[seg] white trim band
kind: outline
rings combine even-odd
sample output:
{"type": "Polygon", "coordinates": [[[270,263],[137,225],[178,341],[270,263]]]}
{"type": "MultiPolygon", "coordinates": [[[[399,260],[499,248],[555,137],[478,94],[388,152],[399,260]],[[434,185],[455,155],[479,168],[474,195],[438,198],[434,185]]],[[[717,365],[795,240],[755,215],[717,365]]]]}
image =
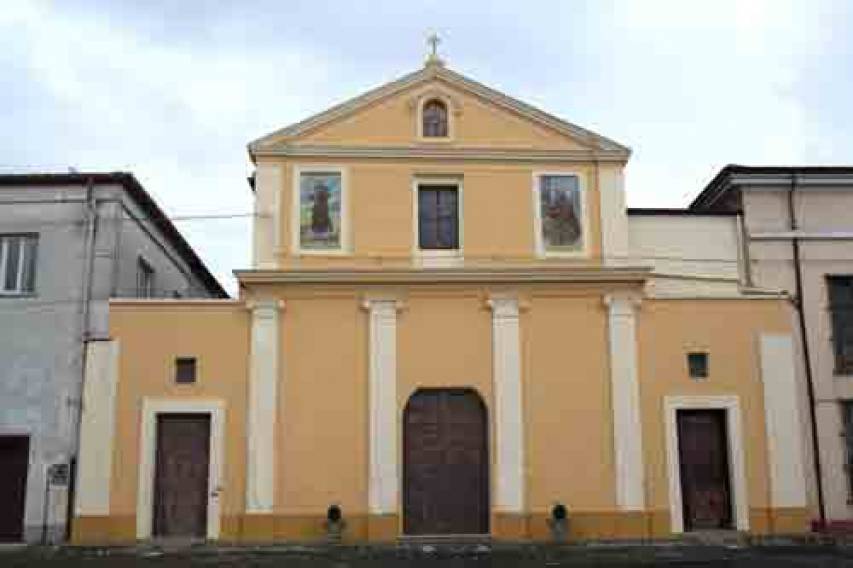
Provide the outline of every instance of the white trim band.
{"type": "Polygon", "coordinates": [[[643,510],[645,506],[644,483],[644,467],[637,358],[636,319],[635,311],[639,302],[635,297],[624,295],[609,295],[604,298],[608,309],[608,324],[609,356],[614,434],[614,446],[616,477],[616,499],[619,510],[643,510]]]}
{"type": "Polygon", "coordinates": [[[398,457],[397,449],[398,435],[396,372],[396,325],[398,302],[392,299],[373,299],[365,301],[365,307],[369,312],[369,441],[370,455],[369,488],[369,510],[371,514],[388,514],[396,512],[399,498],[398,457]]]}
{"type": "Polygon", "coordinates": [[[157,415],[165,413],[187,413],[208,414],[210,419],[209,469],[207,515],[207,539],[218,539],[220,531],[220,500],[222,489],[224,458],[224,442],[225,402],[218,399],[154,399],[147,397],[142,400],[141,436],[136,517],[136,531],[137,539],[148,539],[152,536],[156,453],[156,437],[157,415]]]}
{"type": "Polygon", "coordinates": [[[684,533],[683,503],[682,499],[678,437],[677,411],[683,409],[722,409],[726,411],[726,426],[729,456],[729,470],[733,518],[737,531],[749,531],[749,512],[739,397],[735,395],[724,396],[668,396],[664,398],[664,421],[666,432],[666,447],[669,484],[669,497],[671,532],[677,534],[684,533]]]}
{"type": "Polygon", "coordinates": [[[792,338],[788,335],[762,334],[759,339],[768,451],[769,471],[771,491],[771,507],[806,507],[806,497],[801,425],[798,413],[794,350],[792,338]]]}
{"type": "Polygon", "coordinates": [[[115,398],[118,376],[119,344],[117,340],[89,342],[86,346],[87,354],[80,434],[79,465],[77,472],[77,488],[75,512],[79,516],[109,515],[114,443],[115,417],[115,398]]]}
{"type": "Polygon", "coordinates": [[[517,298],[493,297],[487,302],[493,313],[493,336],[492,340],[494,393],[495,470],[496,474],[494,508],[498,512],[524,513],[524,436],[522,402],[519,308],[517,298]]]}
{"type": "Polygon", "coordinates": [[[284,303],[276,300],[262,300],[251,306],[252,313],[248,395],[247,424],[246,503],[246,513],[272,513],[274,500],[274,469],[278,379],[279,337],[279,313],[284,303]]]}

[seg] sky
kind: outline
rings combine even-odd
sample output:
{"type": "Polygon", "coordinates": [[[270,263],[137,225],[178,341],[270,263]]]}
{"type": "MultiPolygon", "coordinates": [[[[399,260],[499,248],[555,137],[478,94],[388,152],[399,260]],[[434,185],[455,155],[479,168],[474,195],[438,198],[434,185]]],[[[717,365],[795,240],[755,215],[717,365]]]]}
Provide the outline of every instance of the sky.
{"type": "MultiPolygon", "coordinates": [[[[132,171],[169,216],[250,214],[253,200],[246,178],[251,172],[246,143],[421,67],[426,51],[425,37],[434,30],[443,39],[438,51],[452,69],[567,120],[630,146],[634,152],[625,173],[629,207],[685,207],[723,165],[851,164],[853,156],[853,0],[756,0],[424,1],[410,0],[334,2],[319,0],[237,1],[0,0],[0,173],[79,170],[132,171]]],[[[176,225],[231,294],[237,292],[231,270],[250,266],[250,217],[176,221],[176,225]]]]}

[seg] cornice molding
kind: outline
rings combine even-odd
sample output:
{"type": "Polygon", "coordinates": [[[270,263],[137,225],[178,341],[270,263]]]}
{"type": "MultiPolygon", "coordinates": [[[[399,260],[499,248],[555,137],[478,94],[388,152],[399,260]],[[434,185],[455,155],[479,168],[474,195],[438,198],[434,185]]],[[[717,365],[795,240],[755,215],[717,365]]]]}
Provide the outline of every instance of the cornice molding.
{"type": "Polygon", "coordinates": [[[273,315],[285,310],[286,306],[286,302],[280,299],[266,298],[255,298],[246,301],[246,308],[250,311],[258,314],[273,315]]]}
{"type": "Polygon", "coordinates": [[[323,270],[291,269],[278,271],[262,270],[234,271],[235,276],[243,284],[425,284],[450,283],[512,283],[516,284],[539,283],[612,283],[642,285],[649,278],[650,269],[643,267],[598,268],[576,267],[496,267],[469,269],[404,269],[382,270],[340,269],[323,270]]]}
{"type": "Polygon", "coordinates": [[[280,144],[273,147],[255,150],[254,156],[259,157],[316,157],[333,159],[340,158],[419,159],[430,159],[446,161],[462,160],[477,161],[550,162],[587,162],[596,161],[626,163],[627,157],[623,152],[599,150],[539,150],[508,148],[453,147],[428,145],[420,146],[400,146],[394,147],[280,144]]]}
{"type": "Polygon", "coordinates": [[[246,303],[240,299],[192,298],[109,298],[107,304],[118,306],[131,306],[152,307],[152,308],[165,306],[172,307],[196,307],[201,306],[230,308],[237,307],[243,307],[246,303]]]}
{"type": "Polygon", "coordinates": [[[395,297],[365,295],[360,301],[359,305],[362,310],[370,312],[376,310],[381,307],[388,308],[392,308],[395,313],[400,313],[407,309],[408,305],[403,299],[395,297]]]}
{"type": "MultiPolygon", "coordinates": [[[[790,187],[791,179],[791,174],[734,174],[727,181],[729,186],[770,186],[787,191],[790,187]]],[[[849,174],[795,174],[797,187],[810,186],[853,186],[853,173],[849,174]]]]}

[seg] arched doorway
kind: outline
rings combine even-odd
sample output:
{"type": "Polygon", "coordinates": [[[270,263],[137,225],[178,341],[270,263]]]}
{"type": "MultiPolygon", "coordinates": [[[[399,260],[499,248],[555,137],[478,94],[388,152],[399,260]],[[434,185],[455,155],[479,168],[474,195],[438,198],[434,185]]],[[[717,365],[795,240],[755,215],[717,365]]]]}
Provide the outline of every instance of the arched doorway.
{"type": "Polygon", "coordinates": [[[403,511],[404,533],[412,535],[457,534],[487,534],[489,530],[489,486],[488,423],[485,405],[477,393],[469,389],[420,389],[411,396],[404,411],[403,475],[404,481],[403,511]]]}

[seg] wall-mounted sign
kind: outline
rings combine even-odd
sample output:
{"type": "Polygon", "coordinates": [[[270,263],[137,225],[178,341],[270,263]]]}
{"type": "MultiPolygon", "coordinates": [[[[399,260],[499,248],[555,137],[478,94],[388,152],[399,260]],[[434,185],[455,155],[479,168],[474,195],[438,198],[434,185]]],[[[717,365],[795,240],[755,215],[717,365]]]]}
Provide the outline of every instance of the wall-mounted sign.
{"type": "Polygon", "coordinates": [[[70,475],[70,469],[68,464],[64,463],[57,463],[49,466],[48,471],[48,480],[51,485],[64,486],[68,486],[70,475]]]}

